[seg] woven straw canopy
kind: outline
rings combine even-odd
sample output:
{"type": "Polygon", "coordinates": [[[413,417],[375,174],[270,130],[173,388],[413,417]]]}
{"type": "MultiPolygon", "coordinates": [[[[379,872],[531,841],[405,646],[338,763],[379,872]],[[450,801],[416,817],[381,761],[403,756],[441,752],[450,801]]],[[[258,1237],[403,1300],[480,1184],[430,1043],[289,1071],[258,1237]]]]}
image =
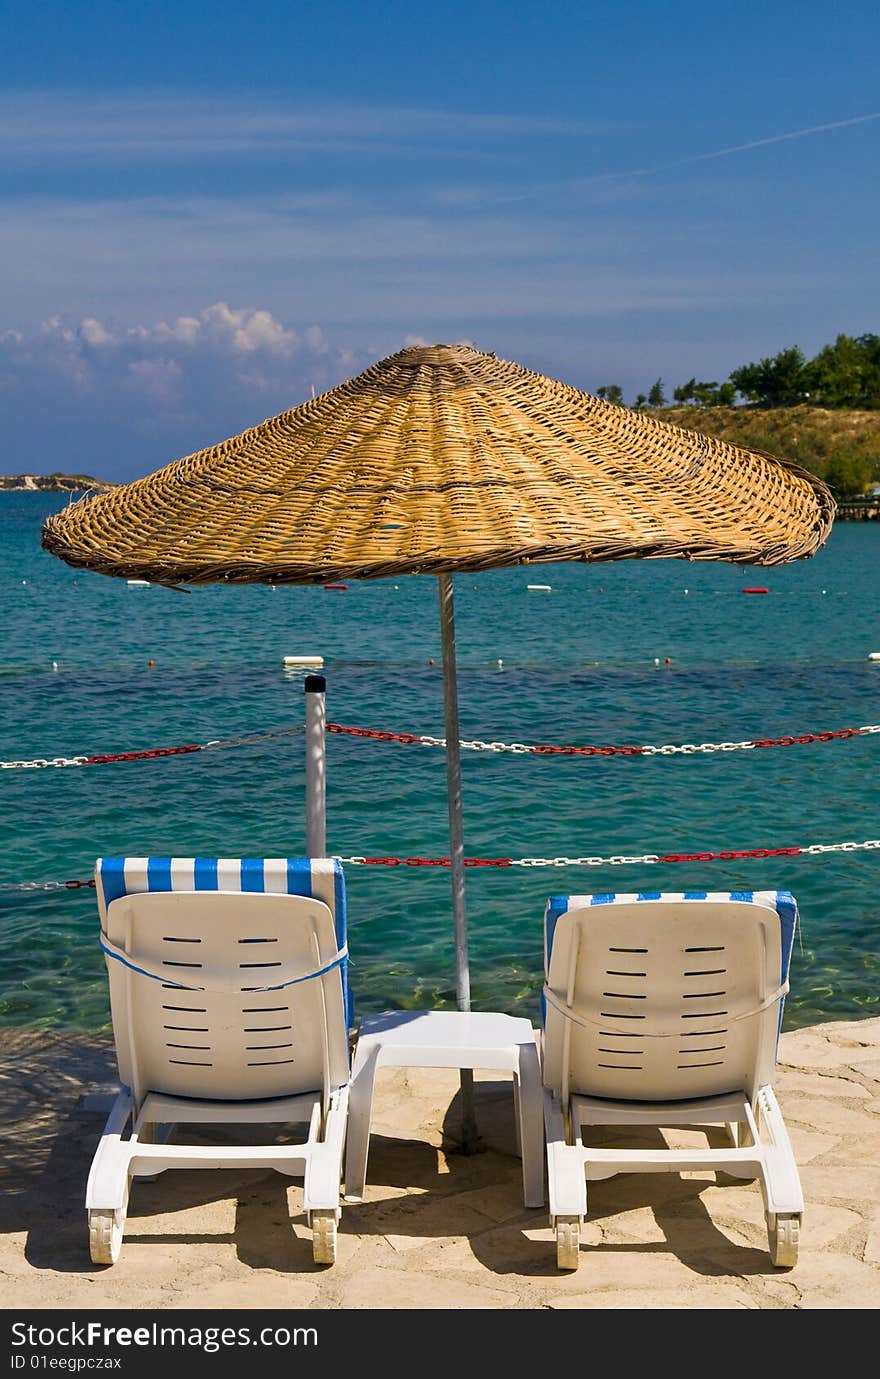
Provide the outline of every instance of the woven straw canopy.
{"type": "Polygon", "coordinates": [[[474,571],[518,563],[673,556],[771,565],[814,553],[829,533],[836,507],[825,484],[792,464],[664,423],[648,414],[632,412],[471,348],[440,345],[405,349],[319,397],[133,483],[81,501],[46,521],[42,545],[72,565],[107,574],[169,583],[238,582],[302,583],[430,572],[474,571]]]}

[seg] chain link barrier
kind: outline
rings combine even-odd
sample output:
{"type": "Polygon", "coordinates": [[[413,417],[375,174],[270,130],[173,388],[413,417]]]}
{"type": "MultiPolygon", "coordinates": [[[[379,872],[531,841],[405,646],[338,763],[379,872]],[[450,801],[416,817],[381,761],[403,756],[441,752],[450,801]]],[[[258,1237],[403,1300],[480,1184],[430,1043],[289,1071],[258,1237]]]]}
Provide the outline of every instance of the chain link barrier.
{"type": "MultiPolygon", "coordinates": [[[[568,857],[542,858],[465,858],[464,867],[542,868],[595,867],[626,865],[649,865],[787,857],[833,853],[850,853],[855,851],[880,849],[880,839],[858,842],[741,850],[728,849],[716,852],[682,853],[568,857]]],[[[419,858],[352,856],[339,858],[342,863],[367,866],[450,867],[450,858],[419,858]]]]}
{"type": "MultiPolygon", "coordinates": [[[[672,864],[832,854],[874,850],[880,850],[880,839],[855,842],[741,850],[724,850],[716,852],[682,853],[569,857],[483,858],[465,858],[465,868],[580,868],[618,866],[672,864]]],[[[449,857],[409,857],[352,855],[338,858],[345,865],[448,869],[451,865],[449,857]]],[[[0,893],[16,893],[70,891],[95,888],[95,878],[83,879],[13,882],[0,883],[0,893]]]]}
{"type": "MultiPolygon", "coordinates": [[[[778,738],[768,737],[736,742],[668,744],[662,745],[560,745],[474,740],[460,740],[460,748],[467,751],[546,756],[556,755],[575,756],[665,756],[702,754],[806,745],[880,733],[880,725],[866,725],[859,727],[783,736],[778,738]]],[[[446,749],[446,738],[355,727],[330,722],[326,726],[326,733],[407,745],[417,745],[446,749]]]]}
{"type": "MultiPolygon", "coordinates": [[[[607,757],[618,756],[665,756],[702,754],[806,745],[880,733],[880,725],[866,725],[859,727],[731,742],[652,745],[558,745],[461,739],[461,750],[519,755],[607,757]]],[[[110,753],[0,761],[0,770],[31,770],[102,765],[157,759],[200,752],[254,745],[278,738],[303,735],[303,724],[206,742],[110,753]]],[[[401,733],[331,723],[326,724],[327,733],[377,741],[446,749],[446,739],[423,734],[401,733]]]]}
{"type": "Polygon", "coordinates": [[[0,770],[60,768],[78,766],[104,765],[114,763],[149,760],[200,752],[247,746],[278,738],[303,735],[304,725],[295,726],[242,735],[224,739],[216,739],[206,742],[113,753],[18,760],[0,761],[0,770]]]}

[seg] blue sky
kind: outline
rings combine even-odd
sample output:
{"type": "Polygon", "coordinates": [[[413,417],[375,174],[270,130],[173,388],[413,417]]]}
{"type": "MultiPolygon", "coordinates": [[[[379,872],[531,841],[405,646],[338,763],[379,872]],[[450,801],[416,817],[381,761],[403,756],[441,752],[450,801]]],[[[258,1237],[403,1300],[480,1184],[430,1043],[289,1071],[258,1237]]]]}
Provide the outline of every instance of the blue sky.
{"type": "Polygon", "coordinates": [[[796,342],[810,353],[839,332],[880,331],[877,305],[880,117],[879,14],[877,4],[743,3],[724,8],[687,3],[425,3],[230,3],[7,2],[0,24],[4,75],[0,96],[0,394],[7,439],[6,472],[68,469],[127,479],[226,436],[348,376],[412,340],[464,340],[589,390],[616,381],[630,400],[661,375],[669,388],[689,378],[724,379],[734,366],[796,342]]]}

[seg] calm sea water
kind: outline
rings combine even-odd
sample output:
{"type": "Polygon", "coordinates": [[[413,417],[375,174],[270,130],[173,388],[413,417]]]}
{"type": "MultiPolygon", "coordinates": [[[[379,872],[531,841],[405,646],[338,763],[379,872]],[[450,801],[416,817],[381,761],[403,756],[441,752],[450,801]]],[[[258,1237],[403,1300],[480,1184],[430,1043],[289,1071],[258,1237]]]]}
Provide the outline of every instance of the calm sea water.
{"type": "MultiPolygon", "coordinates": [[[[456,579],[462,736],[511,741],[672,743],[744,739],[880,722],[880,665],[866,658],[880,647],[880,525],[840,524],[815,559],[768,571],[670,561],[532,567],[456,579]],[[768,585],[768,597],[742,596],[743,585],[768,585]],[[526,593],[534,581],[553,585],[549,596],[526,593]]],[[[321,653],[326,661],[329,718],[345,723],[443,735],[437,585],[430,576],[352,584],[344,594],[313,588],[207,588],[186,594],[75,572],[39,549],[41,523],[64,495],[0,494],[0,570],[4,631],[0,668],[0,758],[119,751],[211,739],[299,723],[303,712],[302,676],[283,672],[283,655],[321,653]]],[[[565,759],[464,754],[466,851],[484,857],[686,852],[857,840],[880,837],[879,736],[805,747],[680,758],[565,759]]],[[[0,773],[0,883],[88,877],[96,854],[292,856],[304,852],[303,741],[293,738],[227,751],[104,767],[0,773]]],[[[786,1011],[787,1026],[878,1013],[880,852],[724,863],[468,873],[474,1006],[537,1014],[543,907],[548,893],[648,889],[789,888],[799,900],[803,924],[786,1011]]],[[[359,1009],[454,1003],[449,877],[443,870],[347,868],[353,983],[359,1009]]],[[[0,893],[0,1023],[97,1030],[109,1021],[93,891],[0,893]]],[[[328,749],[328,846],[340,854],[444,855],[448,850],[443,752],[331,737],[328,749]]]]}

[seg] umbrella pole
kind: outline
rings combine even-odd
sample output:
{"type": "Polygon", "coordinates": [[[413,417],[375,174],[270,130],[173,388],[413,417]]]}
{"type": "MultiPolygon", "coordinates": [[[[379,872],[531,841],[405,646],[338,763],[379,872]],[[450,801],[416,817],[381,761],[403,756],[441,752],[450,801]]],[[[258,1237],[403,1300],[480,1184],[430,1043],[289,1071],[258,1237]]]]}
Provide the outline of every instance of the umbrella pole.
{"type": "MultiPolygon", "coordinates": [[[[444,677],[444,701],[452,895],[456,954],[456,1000],[459,1011],[470,1011],[470,983],[466,912],[459,717],[458,710],[453,585],[451,574],[440,574],[439,581],[441,631],[444,677]]],[[[474,1104],[473,1069],[461,1069],[462,1148],[465,1153],[473,1152],[478,1142],[474,1104]]]]}

